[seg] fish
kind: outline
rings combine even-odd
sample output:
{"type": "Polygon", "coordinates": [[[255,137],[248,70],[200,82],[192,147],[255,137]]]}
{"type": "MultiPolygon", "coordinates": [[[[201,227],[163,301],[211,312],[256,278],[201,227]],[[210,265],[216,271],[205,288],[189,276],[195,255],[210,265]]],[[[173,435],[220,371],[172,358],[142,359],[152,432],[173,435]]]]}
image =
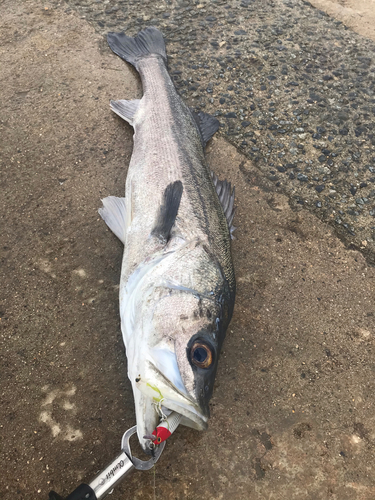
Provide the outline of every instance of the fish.
{"type": "Polygon", "coordinates": [[[143,93],[142,99],[110,101],[111,109],[134,128],[133,150],[127,173],[124,197],[109,196],[103,199],[99,213],[108,226],[124,245],[119,291],[119,306],[122,334],[126,350],[128,375],[133,391],[138,439],[144,451],[150,453],[149,438],[162,417],[173,411],[181,416],[181,424],[199,430],[207,429],[209,414],[209,401],[212,395],[219,357],[225,335],[233,314],[236,286],[231,250],[235,193],[228,181],[219,179],[210,169],[205,158],[205,146],[220,125],[217,119],[206,113],[192,111],[181,99],[168,72],[166,48],[162,33],[156,27],[147,27],[134,37],[121,33],[109,33],[107,37],[109,46],[115,54],[135,67],[141,78],[143,93]]]}

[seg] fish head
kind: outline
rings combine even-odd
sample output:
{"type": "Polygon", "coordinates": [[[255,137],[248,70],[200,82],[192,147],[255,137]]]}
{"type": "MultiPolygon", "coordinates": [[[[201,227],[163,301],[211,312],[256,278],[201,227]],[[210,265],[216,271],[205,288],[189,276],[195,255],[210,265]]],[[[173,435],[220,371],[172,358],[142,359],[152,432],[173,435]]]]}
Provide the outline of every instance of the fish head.
{"type": "Polygon", "coordinates": [[[175,411],[183,417],[181,423],[199,430],[206,430],[209,417],[209,401],[212,395],[221,347],[225,334],[222,305],[213,297],[204,297],[197,295],[186,289],[174,289],[166,291],[156,291],[153,300],[149,300],[147,310],[139,311],[142,316],[142,330],[137,337],[138,345],[133,351],[132,364],[138,368],[130,376],[135,394],[138,435],[141,444],[146,452],[148,443],[143,439],[143,435],[150,435],[158,423],[162,412],[175,411]]]}

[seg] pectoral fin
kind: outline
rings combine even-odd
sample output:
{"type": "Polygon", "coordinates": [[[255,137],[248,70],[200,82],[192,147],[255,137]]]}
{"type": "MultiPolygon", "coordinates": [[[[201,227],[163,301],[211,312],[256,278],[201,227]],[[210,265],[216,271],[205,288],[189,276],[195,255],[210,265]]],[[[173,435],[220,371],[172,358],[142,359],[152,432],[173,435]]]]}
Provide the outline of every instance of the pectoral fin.
{"type": "Polygon", "coordinates": [[[178,180],[168,185],[164,192],[163,201],[160,207],[154,228],[151,233],[154,236],[165,242],[169,240],[171,230],[175,222],[180,204],[183,191],[183,184],[178,180]]]}

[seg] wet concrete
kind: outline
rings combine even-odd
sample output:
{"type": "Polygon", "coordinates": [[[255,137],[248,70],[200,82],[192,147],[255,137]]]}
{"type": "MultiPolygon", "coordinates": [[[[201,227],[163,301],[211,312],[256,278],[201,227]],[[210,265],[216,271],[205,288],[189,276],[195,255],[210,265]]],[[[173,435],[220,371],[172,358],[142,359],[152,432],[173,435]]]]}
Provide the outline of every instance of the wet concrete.
{"type": "Polygon", "coordinates": [[[93,0],[67,1],[65,5],[87,19],[103,37],[107,32],[124,30],[133,35],[147,25],[154,25],[160,28],[168,39],[170,71],[177,87],[191,107],[215,114],[222,124],[221,133],[245,154],[274,184],[278,191],[288,195],[292,205],[308,209],[333,226],[336,232],[348,246],[354,246],[364,252],[371,263],[375,263],[375,138],[374,134],[375,90],[374,42],[351,31],[340,20],[332,19],[323,11],[302,0],[232,0],[194,1],[176,0],[159,3],[148,0],[109,0],[104,3],[93,0]]]}
{"type": "MultiPolygon", "coordinates": [[[[132,147],[132,129],[109,111],[109,98],[138,98],[142,92],[135,72],[108,51],[100,34],[74,11],[30,1],[21,4],[5,1],[0,27],[1,59],[2,254],[0,435],[2,444],[0,486],[0,500],[46,498],[50,489],[66,494],[84,480],[88,481],[118,452],[122,432],[134,424],[132,389],[126,378],[126,359],[120,334],[117,301],[122,247],[96,214],[101,198],[109,194],[121,196],[132,147]]],[[[337,236],[334,229],[284,195],[260,167],[220,136],[208,146],[208,160],[214,172],[236,184],[237,228],[233,251],[238,287],[235,312],[222,353],[211,408],[212,415],[208,431],[200,433],[182,427],[174,434],[154,472],[133,474],[110,498],[221,499],[297,499],[369,500],[375,497],[374,454],[374,270],[356,247],[348,248],[337,236]]]]}

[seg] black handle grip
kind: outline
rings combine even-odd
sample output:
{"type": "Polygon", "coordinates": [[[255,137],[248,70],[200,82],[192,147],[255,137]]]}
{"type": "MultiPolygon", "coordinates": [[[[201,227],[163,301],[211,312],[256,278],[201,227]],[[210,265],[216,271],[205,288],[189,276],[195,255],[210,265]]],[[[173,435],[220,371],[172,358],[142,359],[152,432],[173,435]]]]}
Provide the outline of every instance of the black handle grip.
{"type": "Polygon", "coordinates": [[[62,497],[55,492],[54,491],[50,491],[49,496],[49,500],[65,500],[62,497]]]}
{"type": "MultiPolygon", "coordinates": [[[[95,493],[92,488],[88,485],[83,483],[76,488],[65,500],[97,500],[95,493]]],[[[52,491],[49,494],[49,500],[63,500],[65,499],[56,493],[56,492],[52,491]]]]}

